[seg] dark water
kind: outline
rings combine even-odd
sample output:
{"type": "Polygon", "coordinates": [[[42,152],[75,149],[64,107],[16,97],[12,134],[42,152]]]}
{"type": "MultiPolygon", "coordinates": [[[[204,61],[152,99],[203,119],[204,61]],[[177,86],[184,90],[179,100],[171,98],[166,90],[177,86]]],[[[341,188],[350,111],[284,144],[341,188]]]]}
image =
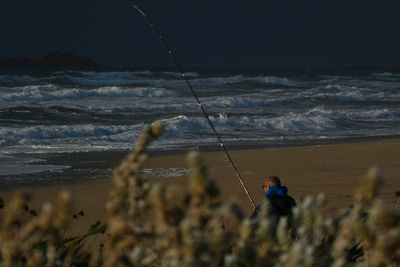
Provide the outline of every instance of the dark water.
{"type": "MultiPolygon", "coordinates": [[[[213,146],[217,143],[213,134],[185,84],[176,72],[148,70],[140,71],[123,70],[111,71],[48,70],[39,72],[29,71],[25,73],[9,71],[0,73],[0,175],[10,175],[46,171],[61,171],[65,166],[52,165],[42,159],[50,153],[61,153],[127,150],[131,147],[143,126],[157,120],[162,120],[167,128],[165,134],[151,146],[153,150],[193,149],[199,146],[213,146]]],[[[365,137],[398,135],[400,131],[400,73],[339,70],[256,70],[250,71],[228,70],[201,70],[186,74],[220,135],[225,142],[231,145],[249,145],[253,144],[274,145],[293,145],[365,137]]]]}

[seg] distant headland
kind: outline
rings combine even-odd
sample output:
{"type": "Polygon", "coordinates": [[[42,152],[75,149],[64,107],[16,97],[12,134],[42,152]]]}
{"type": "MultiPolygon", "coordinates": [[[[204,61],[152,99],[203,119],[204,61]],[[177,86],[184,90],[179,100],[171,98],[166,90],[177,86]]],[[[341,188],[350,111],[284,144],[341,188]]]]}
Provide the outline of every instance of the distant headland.
{"type": "Polygon", "coordinates": [[[67,53],[59,52],[49,52],[44,57],[40,58],[4,58],[0,59],[0,66],[23,67],[33,67],[37,66],[52,67],[99,67],[100,65],[95,61],[89,58],[67,53]]]}

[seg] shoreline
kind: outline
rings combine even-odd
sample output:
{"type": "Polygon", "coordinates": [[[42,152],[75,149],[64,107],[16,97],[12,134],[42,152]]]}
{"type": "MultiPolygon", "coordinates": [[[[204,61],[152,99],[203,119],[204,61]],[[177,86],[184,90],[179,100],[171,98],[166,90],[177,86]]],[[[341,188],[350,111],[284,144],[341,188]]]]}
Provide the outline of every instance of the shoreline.
{"type": "MultiPolygon", "coordinates": [[[[377,165],[380,169],[385,182],[380,195],[386,205],[393,208],[397,203],[396,191],[400,191],[400,182],[397,177],[400,172],[400,138],[385,138],[358,142],[350,142],[335,144],[272,148],[264,148],[237,150],[230,150],[230,154],[244,180],[247,188],[256,203],[260,203],[264,198],[261,186],[266,176],[276,175],[281,178],[283,185],[288,186],[289,194],[298,201],[307,195],[316,195],[323,191],[327,197],[328,203],[324,210],[328,214],[335,214],[344,208],[348,208],[352,203],[353,192],[360,180],[372,165],[377,165]]],[[[28,186],[0,191],[0,197],[7,203],[15,191],[20,191],[31,196],[30,208],[39,210],[44,202],[54,202],[61,191],[66,190],[70,192],[75,203],[73,213],[84,211],[85,216],[78,219],[71,218],[71,234],[81,234],[87,231],[87,227],[98,221],[105,221],[107,214],[105,207],[111,189],[112,165],[118,166],[126,152],[114,152],[106,155],[102,153],[95,153],[96,159],[86,154],[86,160],[72,156],[65,160],[74,161],[78,167],[91,167],[85,170],[99,176],[93,179],[77,179],[74,169],[63,173],[65,180],[59,181],[55,184],[37,183],[33,186],[28,186]],[[109,164],[102,169],[91,168],[105,162],[109,164]],[[68,174],[75,175],[73,179],[69,179],[68,174]]],[[[215,180],[220,190],[220,199],[222,203],[234,201],[240,206],[248,217],[252,211],[251,204],[225,156],[221,150],[213,152],[201,152],[209,178],[215,180]]],[[[179,192],[185,192],[188,187],[188,180],[189,174],[186,162],[186,153],[150,156],[144,167],[151,182],[175,186],[179,192]],[[165,173],[177,174],[165,178],[165,173]]],[[[30,178],[35,179],[44,177],[42,172],[30,178]]],[[[51,174],[53,178],[61,173],[55,172],[51,174]]],[[[80,175],[85,171],[78,168],[80,175]]]]}
{"type": "MultiPolygon", "coordinates": [[[[251,193],[256,194],[259,188],[254,184],[259,184],[266,175],[276,175],[283,178],[283,182],[289,185],[289,192],[295,193],[299,198],[301,194],[313,193],[317,191],[324,192],[324,187],[311,185],[309,190],[298,180],[305,179],[304,183],[313,182],[319,184],[318,180],[315,176],[320,174],[323,181],[329,176],[351,175],[352,179],[365,173],[366,169],[372,165],[377,165],[383,169],[385,178],[386,168],[390,168],[390,180],[400,188],[400,182],[396,183],[395,177],[396,172],[400,173],[400,137],[374,138],[350,142],[316,145],[264,148],[231,149],[229,152],[251,193]]],[[[72,167],[61,171],[48,172],[48,177],[43,173],[30,174],[27,182],[18,187],[0,186],[0,193],[10,193],[17,190],[35,190],[43,188],[67,188],[96,182],[101,183],[110,183],[113,169],[117,167],[128,151],[109,151],[105,152],[73,153],[61,154],[47,159],[49,164],[58,163],[71,163],[72,167]],[[83,176],[86,172],[89,176],[83,176]],[[58,178],[55,182],[54,177],[58,178]]],[[[150,153],[148,161],[145,165],[146,170],[145,174],[157,181],[175,184],[182,180],[186,181],[188,176],[186,161],[187,150],[170,154],[156,153],[150,153]],[[174,170],[178,175],[163,176],[162,170],[170,171],[174,170]],[[151,172],[152,168],[155,172],[151,172]]],[[[219,181],[223,184],[233,179],[232,183],[238,193],[242,190],[230,165],[222,151],[200,151],[205,161],[210,178],[219,181]]],[[[243,193],[242,200],[248,201],[243,193]]],[[[338,184],[333,181],[325,184],[338,184]]],[[[19,176],[13,175],[14,178],[19,176]]]]}
{"type": "MultiPolygon", "coordinates": [[[[26,154],[20,153],[15,155],[40,159],[39,166],[43,164],[58,167],[53,170],[37,172],[5,175],[0,175],[0,192],[17,190],[27,188],[36,188],[46,186],[66,185],[97,180],[103,180],[111,177],[113,169],[116,168],[124,156],[128,154],[131,150],[110,150],[106,151],[95,151],[81,152],[37,154],[33,153],[26,154]],[[12,184],[13,179],[20,184],[12,184]]],[[[400,135],[382,136],[360,137],[326,140],[323,139],[293,143],[289,143],[285,141],[278,141],[273,144],[258,143],[236,144],[227,143],[225,147],[227,148],[229,153],[236,151],[242,151],[255,150],[308,147],[347,144],[390,140],[393,139],[400,139],[400,135]]],[[[186,148],[166,150],[156,150],[152,149],[148,151],[149,157],[184,155],[191,151],[195,150],[201,153],[218,152],[224,154],[217,142],[215,145],[208,145],[200,146],[195,149],[186,148]]],[[[37,164],[24,165],[27,166],[34,166],[37,164]]]]}
{"type": "MultiPolygon", "coordinates": [[[[244,180],[246,187],[256,203],[260,203],[264,198],[261,186],[266,176],[275,175],[281,178],[282,184],[288,186],[289,194],[298,201],[307,195],[316,195],[321,192],[325,193],[328,203],[324,210],[328,214],[335,214],[344,208],[348,208],[352,203],[352,195],[361,178],[365,175],[371,166],[378,166],[385,183],[379,194],[383,201],[390,208],[398,205],[398,198],[395,193],[400,190],[400,182],[398,175],[400,171],[400,138],[385,138],[358,142],[350,142],[335,144],[289,147],[230,150],[230,154],[244,180]]],[[[31,195],[30,207],[39,210],[44,202],[53,202],[61,191],[66,190],[70,192],[74,200],[75,206],[73,213],[84,211],[85,216],[76,220],[72,218],[71,233],[82,233],[87,231],[86,227],[98,221],[106,221],[106,215],[105,204],[109,197],[111,187],[112,165],[118,165],[125,153],[120,152],[112,154],[94,153],[98,158],[91,158],[87,155],[86,161],[75,157],[67,158],[71,161],[75,160],[78,167],[93,166],[106,162],[109,175],[103,172],[95,179],[67,179],[52,185],[46,184],[38,184],[34,187],[30,186],[5,190],[1,188],[0,197],[7,203],[16,190],[31,195]]],[[[220,199],[223,204],[233,200],[240,206],[248,217],[252,211],[251,203],[244,192],[223,152],[219,151],[212,152],[201,152],[209,178],[215,180],[220,190],[220,199]]],[[[151,182],[175,186],[182,194],[187,190],[189,173],[186,162],[186,153],[150,156],[144,167],[151,182]],[[177,175],[166,177],[168,173],[177,175]]],[[[88,169],[98,175],[99,168],[88,169]]],[[[43,178],[43,174],[37,174],[36,178],[43,178]]],[[[54,171],[53,177],[61,174],[54,171]]],[[[0,209],[0,217],[3,215],[0,209]]]]}

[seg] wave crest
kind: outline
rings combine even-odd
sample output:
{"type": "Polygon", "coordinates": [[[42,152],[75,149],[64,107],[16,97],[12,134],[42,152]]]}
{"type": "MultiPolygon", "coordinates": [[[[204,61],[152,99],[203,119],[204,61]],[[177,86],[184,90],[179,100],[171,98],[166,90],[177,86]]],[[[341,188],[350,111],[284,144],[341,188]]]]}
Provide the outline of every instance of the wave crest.
{"type": "Polygon", "coordinates": [[[151,97],[164,98],[177,96],[174,92],[162,88],[140,87],[119,87],[117,86],[103,87],[91,89],[65,88],[49,84],[47,85],[39,85],[19,87],[10,88],[8,87],[4,87],[0,88],[3,92],[2,96],[2,100],[7,102],[14,101],[26,102],[33,101],[47,101],[58,100],[79,99],[87,97],[151,97]]]}

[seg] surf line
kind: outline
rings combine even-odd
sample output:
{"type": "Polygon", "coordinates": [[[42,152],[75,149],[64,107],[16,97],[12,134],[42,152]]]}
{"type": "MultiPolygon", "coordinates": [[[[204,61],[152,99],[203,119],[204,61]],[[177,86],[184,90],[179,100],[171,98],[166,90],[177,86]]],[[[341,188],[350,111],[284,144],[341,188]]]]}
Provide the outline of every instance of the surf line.
{"type": "Polygon", "coordinates": [[[206,119],[214,134],[218,140],[220,146],[225,153],[230,163],[234,170],[237,177],[247,196],[251,202],[253,208],[256,208],[256,205],[254,201],[248,191],[239,172],[229,154],[224,144],[205,110],[202,105],[197,95],[186,76],[181,66],[178,62],[172,50],[168,45],[163,37],[158,30],[155,25],[147,14],[135,4],[130,5],[137,10],[145,19],[148,23],[157,37],[165,48],[170,56],[175,66],[180,74],[182,79],[185,81],[193,96],[196,100],[198,105],[206,119]]]}

